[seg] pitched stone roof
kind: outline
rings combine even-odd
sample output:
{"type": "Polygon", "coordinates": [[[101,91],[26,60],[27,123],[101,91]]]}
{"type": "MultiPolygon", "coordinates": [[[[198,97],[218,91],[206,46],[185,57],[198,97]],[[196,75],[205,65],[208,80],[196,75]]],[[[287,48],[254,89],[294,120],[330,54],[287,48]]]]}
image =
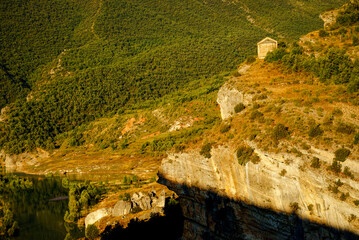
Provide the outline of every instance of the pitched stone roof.
{"type": "Polygon", "coordinates": [[[277,43],[277,41],[271,38],[267,37],[265,38],[259,42],[258,41],[257,45],[265,43],[272,42],[277,43]]]}

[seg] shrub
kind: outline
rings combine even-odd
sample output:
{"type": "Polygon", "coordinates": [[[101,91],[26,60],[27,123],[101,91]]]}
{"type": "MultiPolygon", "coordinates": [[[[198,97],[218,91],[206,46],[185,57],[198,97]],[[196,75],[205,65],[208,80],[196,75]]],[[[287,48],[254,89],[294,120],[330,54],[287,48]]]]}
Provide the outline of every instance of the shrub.
{"type": "Polygon", "coordinates": [[[332,115],[337,116],[342,116],[343,114],[343,112],[339,109],[337,108],[332,111],[332,115]]]}
{"type": "Polygon", "coordinates": [[[268,96],[267,95],[263,93],[264,94],[256,95],[254,96],[252,100],[254,101],[259,100],[263,100],[268,98],[268,96]]]}
{"type": "Polygon", "coordinates": [[[349,197],[349,193],[347,192],[346,194],[342,193],[340,197],[340,200],[344,201],[349,197]]]}
{"type": "Polygon", "coordinates": [[[358,37],[354,36],[352,38],[352,45],[355,46],[359,45],[359,41],[358,37]]]}
{"type": "Polygon", "coordinates": [[[335,182],[334,183],[339,187],[343,185],[343,181],[342,183],[340,179],[339,179],[335,182]]]}
{"type": "Polygon", "coordinates": [[[237,71],[239,70],[236,70],[232,72],[232,75],[235,77],[239,77],[242,75],[237,71]]]}
{"type": "Polygon", "coordinates": [[[353,126],[343,123],[339,123],[336,129],[337,132],[346,134],[351,135],[349,134],[355,133],[355,128],[353,126]]]}
{"type": "Polygon", "coordinates": [[[224,124],[226,125],[221,126],[220,131],[221,133],[225,133],[229,131],[231,127],[232,126],[228,124],[224,124]]]}
{"type": "Polygon", "coordinates": [[[85,232],[85,236],[89,239],[91,240],[97,238],[99,235],[99,231],[97,227],[93,224],[91,224],[87,226],[85,232]]]}
{"type": "Polygon", "coordinates": [[[238,162],[240,165],[244,165],[250,161],[252,161],[253,163],[257,163],[261,160],[260,159],[257,154],[254,153],[254,149],[250,147],[246,146],[240,146],[237,150],[237,156],[238,162]]]}
{"type": "Polygon", "coordinates": [[[134,206],[131,210],[131,213],[137,213],[143,211],[141,207],[137,206],[135,208],[134,206]]]}
{"type": "Polygon", "coordinates": [[[252,63],[256,61],[256,56],[250,55],[252,56],[248,56],[246,60],[246,63],[252,63]]]}
{"type": "Polygon", "coordinates": [[[119,199],[124,201],[128,201],[132,198],[131,197],[129,193],[124,193],[122,196],[122,193],[119,197],[119,199]]]}
{"type": "Polygon", "coordinates": [[[346,159],[350,154],[351,153],[349,149],[343,148],[339,148],[341,149],[337,149],[335,152],[335,160],[338,161],[344,162],[346,159]]]}
{"type": "Polygon", "coordinates": [[[211,158],[211,154],[210,153],[212,146],[212,144],[211,143],[207,143],[203,145],[200,151],[200,154],[206,158],[211,158]]]}
{"type": "Polygon", "coordinates": [[[314,137],[321,136],[324,132],[325,131],[320,128],[320,124],[316,125],[315,127],[313,126],[311,126],[308,133],[309,137],[313,138],[314,137]]]}
{"type": "Polygon", "coordinates": [[[313,210],[313,206],[314,208],[313,204],[309,204],[308,207],[308,209],[311,213],[313,210]]]}
{"type": "Polygon", "coordinates": [[[315,157],[314,156],[311,163],[311,167],[314,168],[320,168],[321,164],[319,158],[315,157]]]}
{"type": "Polygon", "coordinates": [[[272,135],[273,139],[277,141],[283,138],[285,138],[290,135],[287,127],[286,127],[282,124],[278,124],[274,127],[272,135]]]}
{"type": "Polygon", "coordinates": [[[235,113],[238,113],[245,109],[245,105],[242,103],[240,103],[236,105],[234,109],[235,113]]]}
{"type": "Polygon", "coordinates": [[[308,150],[312,147],[311,146],[303,142],[301,145],[301,146],[304,150],[308,150]]]}
{"type": "Polygon", "coordinates": [[[353,203],[357,206],[359,206],[359,200],[354,200],[353,203]]]}
{"type": "Polygon", "coordinates": [[[257,119],[263,117],[263,113],[259,112],[261,111],[255,110],[251,112],[250,119],[252,120],[257,119]]]}
{"type": "Polygon", "coordinates": [[[353,144],[355,144],[355,145],[359,143],[359,133],[356,133],[355,137],[354,138],[353,144]]]}
{"type": "Polygon", "coordinates": [[[290,208],[291,208],[293,212],[295,212],[300,209],[299,204],[296,202],[291,202],[290,204],[290,208]]]}
{"type": "Polygon", "coordinates": [[[293,147],[291,150],[292,153],[296,154],[297,157],[300,157],[304,154],[301,152],[297,149],[293,147]]]}
{"type": "Polygon", "coordinates": [[[335,194],[339,193],[338,186],[334,185],[329,185],[328,188],[328,190],[335,194]]]}
{"type": "Polygon", "coordinates": [[[325,37],[329,36],[329,33],[323,29],[322,28],[319,32],[319,36],[321,37],[325,37]]]}
{"type": "Polygon", "coordinates": [[[335,160],[331,163],[333,164],[329,167],[329,170],[331,170],[337,173],[341,172],[341,168],[342,166],[340,162],[335,160]]]}
{"type": "Polygon", "coordinates": [[[348,222],[351,222],[356,220],[357,218],[357,216],[353,214],[351,214],[348,218],[348,222]]]}
{"type": "Polygon", "coordinates": [[[270,62],[279,61],[277,60],[282,60],[283,57],[288,54],[285,48],[279,48],[272,51],[273,52],[268,52],[265,58],[265,61],[270,62]]]}
{"type": "Polygon", "coordinates": [[[354,174],[351,172],[349,167],[347,165],[344,169],[343,173],[347,176],[351,178],[352,180],[354,178],[354,174]]]}
{"type": "Polygon", "coordinates": [[[280,171],[280,176],[283,176],[281,177],[286,176],[284,175],[288,172],[284,169],[282,169],[281,173],[280,171]]]}

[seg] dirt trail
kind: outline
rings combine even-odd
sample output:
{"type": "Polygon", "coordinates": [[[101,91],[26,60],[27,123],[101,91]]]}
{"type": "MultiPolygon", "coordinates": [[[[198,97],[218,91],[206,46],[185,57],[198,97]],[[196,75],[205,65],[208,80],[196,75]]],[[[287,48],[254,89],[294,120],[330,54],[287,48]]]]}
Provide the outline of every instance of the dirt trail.
{"type": "Polygon", "coordinates": [[[104,1],[100,0],[98,9],[97,10],[94,16],[94,19],[91,25],[91,31],[97,39],[98,37],[99,39],[99,37],[95,31],[94,28],[98,15],[99,14],[103,4],[103,2],[104,1]]]}

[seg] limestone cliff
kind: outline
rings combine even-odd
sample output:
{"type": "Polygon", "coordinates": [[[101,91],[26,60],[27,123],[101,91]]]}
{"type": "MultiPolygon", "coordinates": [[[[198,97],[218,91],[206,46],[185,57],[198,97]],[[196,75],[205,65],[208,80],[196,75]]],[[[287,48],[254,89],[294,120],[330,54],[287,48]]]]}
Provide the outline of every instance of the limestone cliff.
{"type": "MultiPolygon", "coordinates": [[[[230,147],[220,146],[212,150],[210,159],[205,158],[195,151],[169,155],[162,163],[159,182],[166,185],[180,196],[182,209],[186,219],[183,239],[338,239],[342,237],[349,239],[356,237],[348,233],[335,230],[336,229],[348,230],[359,235],[359,225],[347,221],[351,214],[358,214],[358,209],[348,203],[335,198],[327,189],[327,183],[331,180],[308,169],[304,171],[299,169],[299,159],[292,156],[293,161],[289,166],[284,163],[285,156],[278,154],[271,154],[255,150],[262,160],[257,164],[248,163],[244,166],[239,165],[236,159],[235,150],[230,147]],[[292,214],[293,206],[296,202],[298,206],[296,214],[292,214]],[[283,176],[279,175],[282,169],[286,169],[287,173],[283,176]]],[[[345,179],[345,183],[352,187],[352,194],[359,198],[358,183],[350,179],[345,179]]],[[[315,149],[313,155],[319,155],[323,157],[327,154],[315,149]]]]}
{"type": "Polygon", "coordinates": [[[317,99],[318,114],[312,111],[316,106],[311,106],[304,110],[298,102],[300,89],[306,92],[310,88],[318,92],[318,97],[326,97],[324,87],[306,83],[314,80],[304,75],[290,75],[262,62],[257,62],[246,75],[231,79],[219,90],[217,101],[220,105],[222,119],[226,121],[227,128],[214,128],[203,136],[203,144],[212,141],[213,145],[210,154],[200,154],[200,149],[195,147],[180,153],[170,153],[162,162],[159,172],[159,183],[166,185],[180,196],[180,202],[185,219],[183,239],[359,239],[359,185],[358,181],[359,165],[357,148],[353,144],[353,133],[343,134],[338,130],[340,126],[357,126],[357,119],[352,117],[359,109],[351,104],[321,102],[317,99]],[[351,149],[351,156],[339,164],[349,172],[331,171],[335,159],[334,152],[345,145],[351,149]],[[242,143],[253,150],[260,160],[239,163],[237,150],[242,143]],[[315,137],[308,136],[308,129],[316,123],[321,123],[323,130],[315,137]],[[324,116],[343,108],[335,125],[324,116]],[[278,125],[282,126],[285,133],[279,141],[275,136],[273,128],[278,125]],[[247,107],[236,115],[233,109],[238,103],[242,103],[247,107]],[[321,166],[311,167],[314,159],[320,159],[321,166]]]}

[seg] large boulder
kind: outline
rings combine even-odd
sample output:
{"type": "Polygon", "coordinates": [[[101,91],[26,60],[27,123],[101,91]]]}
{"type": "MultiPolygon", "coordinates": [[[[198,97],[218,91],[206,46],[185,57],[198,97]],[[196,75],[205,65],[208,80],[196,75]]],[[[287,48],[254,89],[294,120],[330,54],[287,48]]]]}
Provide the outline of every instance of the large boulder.
{"type": "Polygon", "coordinates": [[[112,211],[112,215],[116,217],[118,216],[122,216],[130,213],[131,212],[132,206],[131,202],[121,200],[116,203],[112,211]]]}
{"type": "Polygon", "coordinates": [[[141,192],[137,193],[134,193],[131,198],[131,202],[132,202],[134,207],[138,206],[139,207],[143,210],[147,210],[151,208],[151,200],[150,196],[146,195],[145,195],[141,192]]]}
{"type": "Polygon", "coordinates": [[[92,212],[86,216],[85,221],[85,225],[86,227],[91,224],[93,224],[104,217],[111,215],[111,210],[106,208],[101,208],[103,209],[99,209],[96,211],[92,212]]]}

